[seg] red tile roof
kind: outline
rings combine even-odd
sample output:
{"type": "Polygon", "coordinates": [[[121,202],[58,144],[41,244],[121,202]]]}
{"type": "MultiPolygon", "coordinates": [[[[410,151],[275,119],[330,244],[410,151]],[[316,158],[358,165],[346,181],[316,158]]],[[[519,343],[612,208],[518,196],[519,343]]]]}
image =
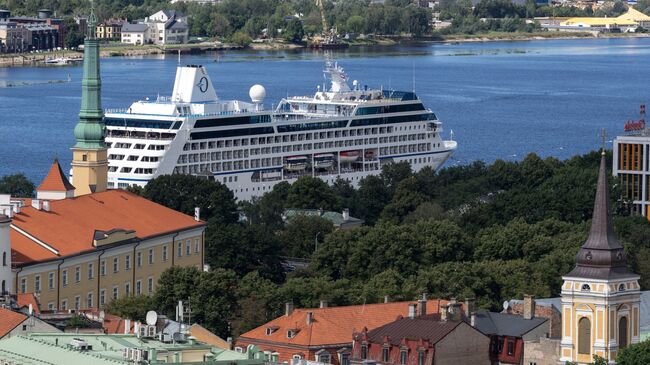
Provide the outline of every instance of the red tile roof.
{"type": "Polygon", "coordinates": [[[193,217],[168,208],[132,193],[122,190],[109,190],[104,192],[95,193],[67,199],[50,201],[50,211],[41,210],[31,207],[31,202],[28,198],[20,213],[14,215],[11,229],[12,254],[18,264],[57,258],[94,250],[93,242],[96,231],[107,231],[117,228],[135,231],[136,237],[143,239],[171,233],[182,230],[201,227],[206,224],[201,221],[196,221],[193,217]]]}
{"type": "Polygon", "coordinates": [[[463,322],[459,321],[441,321],[439,314],[436,313],[413,318],[400,318],[395,321],[369,331],[367,335],[369,342],[378,343],[383,343],[387,337],[391,344],[396,346],[400,345],[403,339],[418,340],[428,340],[430,344],[435,344],[442,339],[463,322]]]}
{"type": "Polygon", "coordinates": [[[4,308],[0,307],[0,338],[5,336],[24,321],[27,319],[27,316],[21,313],[17,312],[4,308]]]}
{"type": "Polygon", "coordinates": [[[35,315],[39,315],[40,314],[39,305],[37,300],[33,293],[24,293],[20,294],[16,294],[16,299],[17,303],[20,308],[29,308],[30,303],[31,304],[35,315]]]}
{"type": "Polygon", "coordinates": [[[41,184],[37,189],[39,191],[64,191],[74,190],[75,188],[69,181],[65,175],[57,159],[55,159],[52,164],[50,169],[47,175],[44,179],[41,184]]]}
{"type": "MultiPolygon", "coordinates": [[[[414,301],[335,307],[304,309],[295,309],[290,316],[284,315],[241,335],[239,339],[248,342],[271,342],[281,344],[288,344],[304,346],[316,346],[346,344],[352,342],[353,333],[362,331],[364,328],[373,329],[394,321],[401,316],[408,316],[408,305],[418,303],[414,301]],[[296,329],[300,331],[291,339],[287,338],[288,329],[296,329]],[[313,320],[311,325],[307,324],[307,312],[313,313],[313,320]],[[269,335],[265,334],[268,327],[278,327],[269,335]]],[[[426,310],[430,313],[437,313],[440,305],[448,304],[446,300],[428,300],[426,310]]]]}

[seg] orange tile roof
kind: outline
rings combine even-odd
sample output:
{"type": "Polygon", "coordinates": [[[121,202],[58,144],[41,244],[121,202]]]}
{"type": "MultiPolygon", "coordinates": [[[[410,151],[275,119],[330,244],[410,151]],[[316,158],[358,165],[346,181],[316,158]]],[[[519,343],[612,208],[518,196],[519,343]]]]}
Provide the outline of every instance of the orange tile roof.
{"type": "Polygon", "coordinates": [[[65,191],[74,190],[75,188],[69,181],[65,175],[57,159],[55,159],[52,164],[50,169],[48,173],[44,179],[41,184],[37,189],[39,191],[65,191]]]}
{"type": "Polygon", "coordinates": [[[16,300],[19,307],[20,308],[29,308],[30,303],[31,304],[35,315],[39,315],[40,313],[38,301],[33,293],[23,293],[21,294],[16,294],[16,300]]]}
{"type": "Polygon", "coordinates": [[[136,237],[143,239],[187,229],[205,226],[203,221],[195,221],[193,217],[168,208],[132,193],[122,190],[110,190],[103,192],[95,193],[67,199],[50,201],[50,211],[40,210],[33,208],[29,199],[25,200],[25,206],[12,219],[11,241],[13,253],[18,262],[26,263],[73,255],[83,252],[94,250],[93,242],[96,231],[107,231],[117,228],[135,231],[136,237]],[[31,237],[41,242],[36,242],[31,237]]]}
{"type": "MultiPolygon", "coordinates": [[[[319,346],[351,343],[353,334],[366,328],[370,330],[394,321],[400,316],[408,316],[408,304],[418,303],[414,302],[400,302],[308,309],[295,309],[290,316],[284,315],[241,335],[239,340],[251,342],[261,341],[281,344],[305,346],[319,346]],[[287,338],[288,329],[299,329],[298,333],[291,339],[287,338]],[[313,312],[313,321],[311,325],[307,324],[307,312],[313,312]],[[267,335],[265,330],[270,327],[277,328],[272,334],[267,335]]],[[[447,300],[427,300],[427,313],[437,313],[440,305],[448,304],[447,300]]]]}
{"type": "Polygon", "coordinates": [[[28,317],[21,313],[17,312],[4,308],[0,307],[0,338],[5,336],[24,321],[28,317]]]}

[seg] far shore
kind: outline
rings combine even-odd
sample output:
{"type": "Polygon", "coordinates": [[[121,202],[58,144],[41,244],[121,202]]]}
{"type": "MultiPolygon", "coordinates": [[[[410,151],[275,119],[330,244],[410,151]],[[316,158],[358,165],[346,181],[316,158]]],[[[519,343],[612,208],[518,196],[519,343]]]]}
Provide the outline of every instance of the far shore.
{"type": "MultiPolygon", "coordinates": [[[[403,44],[444,43],[494,42],[503,41],[524,41],[590,39],[645,38],[650,37],[650,33],[603,34],[595,36],[590,33],[566,32],[505,33],[493,33],[470,35],[456,35],[413,37],[396,36],[392,37],[377,37],[353,40],[348,42],[350,47],[371,46],[377,46],[388,47],[403,44]]],[[[129,57],[162,54],[175,54],[179,51],[183,54],[198,54],[213,51],[233,51],[246,49],[258,51],[289,50],[306,48],[305,44],[296,44],[278,41],[270,42],[253,42],[248,47],[209,42],[168,46],[145,45],[141,46],[114,44],[102,45],[100,49],[100,57],[129,57]]],[[[83,58],[83,50],[65,50],[51,52],[12,54],[0,55],[0,67],[44,66],[43,61],[49,58],[65,57],[72,58],[83,58]]]]}

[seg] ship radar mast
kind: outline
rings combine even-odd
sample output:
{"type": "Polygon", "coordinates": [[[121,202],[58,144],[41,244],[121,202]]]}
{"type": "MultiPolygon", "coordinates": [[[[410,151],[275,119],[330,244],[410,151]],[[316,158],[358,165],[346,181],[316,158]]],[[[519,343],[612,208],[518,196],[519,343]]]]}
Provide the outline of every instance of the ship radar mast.
{"type": "Polygon", "coordinates": [[[351,91],[351,90],[347,83],[348,76],[344,71],[344,69],[335,62],[334,63],[331,59],[327,59],[324,71],[324,76],[329,78],[331,82],[331,87],[330,92],[337,93],[347,92],[351,91]]]}

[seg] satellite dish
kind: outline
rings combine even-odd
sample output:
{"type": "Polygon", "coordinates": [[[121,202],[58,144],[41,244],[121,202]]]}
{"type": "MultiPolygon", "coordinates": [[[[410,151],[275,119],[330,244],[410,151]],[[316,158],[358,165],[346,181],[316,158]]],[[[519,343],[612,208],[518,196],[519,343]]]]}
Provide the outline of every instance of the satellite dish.
{"type": "Polygon", "coordinates": [[[146,323],[149,325],[156,325],[156,324],[158,317],[157,313],[154,311],[148,311],[146,315],[146,323]]]}
{"type": "Polygon", "coordinates": [[[508,301],[504,301],[503,305],[503,309],[506,310],[508,310],[509,306],[509,302],[508,301]]]}

